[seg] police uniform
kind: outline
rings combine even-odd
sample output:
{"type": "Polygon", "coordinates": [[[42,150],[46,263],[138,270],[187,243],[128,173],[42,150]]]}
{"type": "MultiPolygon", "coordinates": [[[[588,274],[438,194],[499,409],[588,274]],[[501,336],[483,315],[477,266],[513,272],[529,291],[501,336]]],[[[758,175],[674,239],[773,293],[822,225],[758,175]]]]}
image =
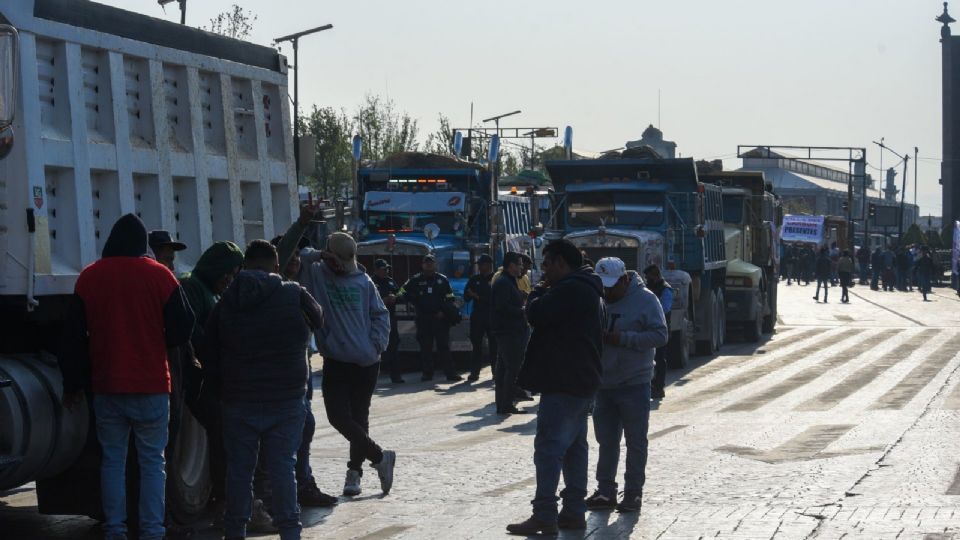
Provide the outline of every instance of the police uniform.
{"type": "MultiPolygon", "coordinates": [[[[387,363],[391,378],[393,382],[402,382],[402,370],[397,352],[399,345],[399,336],[396,316],[395,315],[395,304],[387,306],[390,316],[390,334],[387,348],[382,356],[387,363]]],[[[374,274],[372,279],[381,297],[385,298],[390,295],[398,295],[399,289],[395,281],[390,276],[380,277],[374,274]]]]}
{"type": "Polygon", "coordinates": [[[432,380],[434,369],[434,341],[441,366],[450,380],[457,377],[452,365],[449,334],[450,324],[442,312],[444,303],[453,301],[454,295],[448,280],[443,274],[435,273],[429,277],[419,273],[409,279],[400,289],[398,299],[412,303],[416,311],[415,319],[417,332],[417,339],[421,351],[423,380],[432,380]]]}
{"type": "Polygon", "coordinates": [[[472,354],[471,377],[475,378],[479,375],[482,365],[482,346],[484,335],[488,339],[491,362],[491,368],[493,369],[497,353],[497,344],[492,332],[491,308],[492,304],[492,274],[482,275],[477,273],[468,280],[465,289],[477,295],[472,299],[473,307],[470,317],[470,338],[472,345],[472,354]]]}

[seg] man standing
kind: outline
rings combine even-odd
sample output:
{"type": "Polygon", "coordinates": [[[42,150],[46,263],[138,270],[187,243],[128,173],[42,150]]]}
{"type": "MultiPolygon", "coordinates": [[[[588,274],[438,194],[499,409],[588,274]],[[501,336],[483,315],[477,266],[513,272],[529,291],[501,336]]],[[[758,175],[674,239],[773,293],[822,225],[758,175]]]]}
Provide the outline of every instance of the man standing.
{"type": "Polygon", "coordinates": [[[849,303],[848,288],[852,286],[853,282],[853,277],[854,263],[850,255],[849,251],[845,250],[842,253],[837,266],[837,270],[841,287],[841,303],[849,303]]]}
{"type": "Polygon", "coordinates": [[[445,303],[453,303],[454,295],[447,277],[436,271],[436,258],[431,254],[427,254],[422,261],[421,272],[410,278],[400,289],[397,300],[410,302],[415,306],[417,339],[421,352],[423,374],[420,380],[425,381],[433,380],[435,366],[434,359],[434,344],[447,380],[451,382],[461,381],[462,377],[457,374],[452,363],[450,351],[450,324],[445,313],[445,303]]]}
{"type": "MultiPolygon", "coordinates": [[[[322,390],[328,422],[351,443],[343,492],[347,496],[359,495],[361,491],[362,465],[368,459],[378,473],[383,494],[391,491],[396,455],[394,451],[381,449],[369,436],[369,409],[379,372],[381,354],[388,345],[390,328],[389,313],[371,279],[359,266],[356,259],[357,245],[353,238],[344,233],[337,232],[328,236],[326,250],[320,251],[307,247],[301,253],[301,268],[299,280],[316,299],[325,312],[325,328],[316,334],[317,343],[324,360],[322,390]]],[[[282,240],[281,265],[289,257],[315,212],[313,207],[305,205],[299,218],[289,229],[282,240]]]]}
{"type": "Polygon", "coordinates": [[[864,245],[857,251],[856,256],[858,264],[859,276],[859,285],[866,285],[868,280],[871,257],[871,254],[868,247],[864,245]]]}
{"type": "Polygon", "coordinates": [[[521,254],[514,252],[507,252],[503,260],[503,271],[492,286],[492,317],[493,331],[497,341],[500,355],[494,375],[496,408],[497,414],[506,415],[527,412],[515,408],[514,399],[517,392],[516,381],[523,362],[528,338],[528,326],[523,312],[524,298],[516,283],[522,270],[521,254]]]}
{"type": "Polygon", "coordinates": [[[533,516],[526,521],[506,526],[509,533],[522,535],[555,534],[560,529],[585,529],[588,447],[586,438],[588,411],[600,384],[601,363],[600,358],[603,347],[603,316],[602,283],[591,267],[584,266],[581,252],[569,240],[554,240],[543,249],[543,282],[534,289],[527,301],[527,318],[533,330],[519,379],[522,387],[542,394],[537,415],[537,429],[534,446],[537,488],[533,504],[533,516]],[[557,491],[562,470],[564,479],[563,511],[557,512],[557,491]]]}
{"type": "Polygon", "coordinates": [[[883,272],[884,262],[884,257],[881,248],[878,246],[871,256],[871,283],[870,288],[875,291],[879,290],[879,284],[883,272]]]}
{"type": "Polygon", "coordinates": [[[832,264],[828,254],[827,248],[823,246],[820,251],[815,263],[815,276],[817,283],[817,288],[813,299],[819,302],[819,295],[822,285],[824,293],[824,303],[828,302],[827,298],[829,289],[832,269],[832,264]]]}
{"type": "Polygon", "coordinates": [[[470,317],[470,337],[472,345],[472,361],[471,372],[468,378],[469,381],[477,381],[483,364],[482,352],[483,338],[487,337],[491,363],[491,370],[495,380],[496,376],[495,368],[497,353],[497,342],[492,331],[491,305],[493,266],[493,258],[487,254],[482,254],[477,260],[478,272],[469,279],[465,287],[464,300],[473,300],[473,307],[470,317]]]}
{"type": "MultiPolygon", "coordinates": [[[[646,287],[658,297],[664,315],[669,315],[672,309],[673,299],[673,289],[662,277],[659,266],[653,264],[644,269],[644,276],[646,280],[646,287]]],[[[655,366],[651,392],[654,399],[665,399],[665,385],[667,373],[666,350],[666,344],[657,346],[655,357],[655,366]]]]}
{"type": "Polygon", "coordinates": [[[923,301],[928,301],[927,296],[931,290],[931,282],[934,271],[934,265],[928,248],[924,247],[919,258],[916,263],[917,286],[923,297],[923,301]]]}
{"type": "Polygon", "coordinates": [[[87,386],[91,384],[97,437],[102,449],[101,476],[101,495],[105,519],[103,529],[106,540],[127,538],[125,478],[127,455],[131,432],[135,441],[140,472],[139,514],[141,539],[154,540],[164,538],[165,478],[164,449],[167,445],[171,383],[166,349],[187,343],[194,324],[194,316],[176,279],[166,267],[147,257],[147,231],[138,217],[127,213],[115,223],[104,246],[101,259],[84,269],[78,278],[65,323],[63,353],[60,358],[64,389],[64,406],[71,408],[78,405],[87,386]]]}
{"type": "Polygon", "coordinates": [[[400,341],[395,311],[397,294],[399,289],[396,283],[389,274],[391,267],[384,259],[377,259],[374,263],[374,273],[372,277],[374,283],[389,312],[390,320],[390,332],[388,344],[382,358],[386,360],[392,382],[396,384],[404,383],[402,376],[402,367],[399,360],[398,351],[400,341]]]}
{"type": "Polygon", "coordinates": [[[175,272],[175,256],[176,252],[185,250],[187,246],[180,242],[173,241],[169,232],[165,230],[155,230],[149,232],[148,242],[155,259],[161,264],[169,269],[171,272],[175,272]]]}
{"type": "Polygon", "coordinates": [[[636,272],[627,272],[624,262],[617,258],[604,258],[597,263],[596,271],[603,283],[607,309],[607,320],[604,336],[602,383],[595,402],[593,416],[595,435],[600,448],[596,474],[598,487],[594,494],[585,501],[590,510],[611,510],[615,508],[621,512],[640,512],[647,459],[650,404],[650,381],[653,371],[654,349],[663,347],[668,342],[668,333],[664,313],[656,296],[644,287],[636,272]],[[626,438],[627,451],[623,498],[618,505],[616,476],[622,435],[626,438]]]}

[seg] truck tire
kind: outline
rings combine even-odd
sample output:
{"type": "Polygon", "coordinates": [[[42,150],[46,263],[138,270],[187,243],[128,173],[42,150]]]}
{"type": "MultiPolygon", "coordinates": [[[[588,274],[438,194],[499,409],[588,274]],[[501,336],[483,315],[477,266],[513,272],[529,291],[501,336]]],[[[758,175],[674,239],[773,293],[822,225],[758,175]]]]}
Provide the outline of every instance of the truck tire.
{"type": "Polygon", "coordinates": [[[717,339],[716,335],[718,328],[717,306],[715,293],[712,293],[707,296],[706,300],[709,304],[705,307],[705,311],[709,314],[709,320],[706,324],[710,332],[706,339],[696,341],[696,355],[711,355],[716,349],[717,339]]]}
{"type": "Polygon", "coordinates": [[[726,308],[724,295],[722,290],[718,290],[716,294],[717,315],[718,319],[717,344],[715,351],[719,351],[726,342],[726,308]]]}
{"type": "Polygon", "coordinates": [[[166,496],[167,508],[175,520],[181,524],[191,523],[207,506],[212,489],[209,461],[209,449],[206,431],[186,406],[181,409],[181,417],[179,431],[173,446],[173,451],[167,460],[167,491],[166,496]]]}
{"type": "Polygon", "coordinates": [[[745,337],[746,341],[753,343],[760,341],[762,335],[763,315],[763,306],[759,305],[756,309],[756,314],[753,321],[749,322],[745,330],[745,337]]]}
{"type": "Polygon", "coordinates": [[[769,313],[763,317],[763,325],[762,329],[763,333],[772,333],[775,329],[777,321],[777,283],[773,281],[773,285],[768,290],[766,297],[766,301],[769,306],[769,313]]]}

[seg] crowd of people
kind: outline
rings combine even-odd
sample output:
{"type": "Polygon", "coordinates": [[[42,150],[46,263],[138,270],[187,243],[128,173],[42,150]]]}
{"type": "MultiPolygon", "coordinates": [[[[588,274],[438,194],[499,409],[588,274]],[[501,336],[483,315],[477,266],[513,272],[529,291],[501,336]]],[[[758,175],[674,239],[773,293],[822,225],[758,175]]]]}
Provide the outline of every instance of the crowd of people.
{"type": "MultiPolygon", "coordinates": [[[[430,381],[439,368],[451,383],[462,380],[450,356],[449,329],[461,319],[450,285],[431,255],[423,258],[422,271],[400,286],[391,278],[389,264],[378,259],[368,273],[357,261],[357,243],[346,233],[331,233],[323,250],[313,249],[303,238],[316,210],[307,205],[285,234],[270,241],[254,239],[243,249],[229,241],[216,242],[202,253],[192,271],[177,278],[174,273],[176,253],[187,248],[165,231],[148,231],[136,215],[126,214],[115,223],[98,261],[85,268],[78,279],[59,358],[64,378],[64,406],[79,407],[85,394],[91,398],[96,436],[102,449],[101,480],[105,538],[127,537],[126,464],[131,439],[139,467],[139,538],[163,538],[172,522],[165,504],[166,456],[175,446],[183,413],[189,410],[208,431],[214,507],[228,539],[246,537],[247,532],[277,531],[283,540],[301,538],[301,506],[334,506],[340,499],[319,490],[310,467],[310,446],[315,428],[310,348],[314,344],[323,358],[321,390],[327,422],[349,442],[343,496],[361,495],[365,463],[377,474],[383,495],[391,491],[397,453],[378,444],[370,433],[369,412],[382,361],[387,362],[392,383],[403,383],[395,307],[402,302],[412,304],[422,357],[422,381],[430,381]]],[[[544,247],[541,281],[531,284],[529,256],[509,251],[496,272],[492,257],[481,256],[464,294],[473,303],[469,331],[474,346],[467,383],[479,380],[483,364],[482,343],[488,341],[497,415],[528,413],[516,405],[539,393],[534,458],[537,486],[531,519],[507,527],[509,532],[520,534],[584,528],[586,509],[641,510],[651,397],[662,397],[665,374],[662,352],[668,336],[664,311],[670,309],[671,290],[654,265],[641,276],[613,257],[591,263],[571,242],[555,240],[544,247]],[[587,498],[587,421],[591,408],[599,453],[596,491],[587,498]],[[627,457],[622,500],[618,500],[617,467],[621,438],[626,438],[627,457]],[[557,498],[561,474],[566,487],[557,498]]]]}
{"type": "Polygon", "coordinates": [[[835,242],[829,247],[822,247],[817,250],[810,244],[796,244],[784,245],[781,261],[782,265],[781,279],[786,278],[786,285],[799,284],[808,285],[815,280],[817,288],[813,299],[819,302],[821,288],[823,292],[823,303],[827,302],[829,287],[841,286],[841,303],[849,302],[848,289],[854,285],[855,278],[859,278],[859,285],[869,285],[872,290],[913,292],[915,288],[922,295],[923,301],[927,301],[933,285],[938,284],[942,275],[942,267],[937,253],[926,246],[920,245],[877,247],[871,252],[866,246],[857,249],[855,254],[839,249],[835,242]]]}

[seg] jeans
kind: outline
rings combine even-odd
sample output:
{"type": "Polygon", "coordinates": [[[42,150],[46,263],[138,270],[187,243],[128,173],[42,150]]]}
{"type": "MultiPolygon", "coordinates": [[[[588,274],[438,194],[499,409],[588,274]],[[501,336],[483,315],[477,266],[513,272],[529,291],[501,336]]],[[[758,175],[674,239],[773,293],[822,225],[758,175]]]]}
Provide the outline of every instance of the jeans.
{"type": "Polygon", "coordinates": [[[620,443],[623,435],[626,440],[626,468],[624,478],[624,493],[634,495],[642,494],[645,481],[645,470],[648,453],[648,435],[651,389],[648,383],[617,388],[600,390],[595,401],[593,416],[594,430],[599,449],[596,476],[600,493],[615,500],[617,493],[616,477],[620,451],[620,443]]]}
{"type": "Polygon", "coordinates": [[[848,289],[852,282],[852,274],[849,272],[840,272],[839,276],[841,288],[841,302],[849,302],[848,289]]]}
{"type": "Polygon", "coordinates": [[[224,519],[224,537],[245,537],[247,524],[251,516],[253,500],[253,478],[261,445],[263,446],[265,463],[272,491],[271,513],[282,540],[299,539],[301,535],[300,510],[297,500],[297,483],[294,469],[302,434],[305,414],[303,397],[292,400],[253,403],[237,402],[225,402],[222,407],[224,444],[226,452],[226,509],[224,519]]]}
{"type": "Polygon", "coordinates": [[[588,457],[587,430],[587,414],[593,399],[557,393],[543,393],[537,415],[537,430],[534,442],[534,462],[536,470],[536,495],[532,502],[534,517],[544,522],[555,523],[558,517],[557,504],[557,490],[562,472],[565,487],[559,495],[563,500],[563,513],[580,519],[586,513],[586,498],[588,457]]]}
{"type": "Polygon", "coordinates": [[[434,341],[436,344],[436,350],[441,367],[448,375],[454,373],[451,357],[449,331],[451,326],[443,319],[429,317],[416,320],[416,336],[420,349],[423,375],[432,376],[435,368],[434,349],[434,341]]]}
{"type": "Polygon", "coordinates": [[[316,424],[315,417],[312,411],[311,402],[309,398],[304,399],[305,418],[302,433],[301,443],[297,451],[297,459],[295,468],[297,484],[301,487],[308,485],[314,481],[312,470],[309,460],[310,454],[310,447],[315,431],[316,424]]]}
{"type": "Polygon", "coordinates": [[[818,298],[821,288],[821,284],[824,292],[824,302],[828,301],[827,300],[829,285],[829,280],[825,279],[817,278],[817,287],[815,295],[815,298],[818,298]]]}
{"type": "Polygon", "coordinates": [[[652,388],[657,390],[661,395],[665,390],[665,383],[668,369],[666,355],[667,347],[665,344],[664,346],[657,348],[655,354],[655,361],[654,376],[651,384],[652,388]]]}
{"type": "Polygon", "coordinates": [[[134,436],[140,470],[140,491],[139,502],[140,538],[144,540],[161,539],[165,534],[164,522],[165,512],[165,484],[166,480],[164,451],[168,438],[169,411],[170,401],[168,394],[97,394],[93,397],[97,436],[102,449],[101,476],[101,494],[105,521],[103,527],[105,539],[125,538],[127,527],[125,480],[126,461],[131,430],[134,436]]]}
{"type": "Polygon", "coordinates": [[[528,331],[525,327],[522,333],[508,334],[498,334],[497,338],[499,359],[496,364],[496,370],[494,374],[496,407],[498,411],[506,411],[513,408],[513,400],[517,391],[516,383],[524,358],[528,336],[528,331]]]}
{"type": "Polygon", "coordinates": [[[471,315],[470,326],[470,338],[472,346],[472,355],[471,374],[478,374],[483,367],[482,348],[483,339],[486,335],[488,342],[491,368],[495,378],[496,370],[496,360],[498,352],[498,343],[491,329],[492,324],[489,320],[489,314],[479,313],[475,312],[471,315]]]}
{"type": "Polygon", "coordinates": [[[350,442],[350,456],[347,468],[362,473],[363,462],[368,459],[373,463],[379,463],[383,458],[382,449],[368,436],[369,424],[369,410],[372,396],[376,386],[380,363],[364,367],[331,359],[324,359],[322,387],[323,399],[329,424],[350,442]]]}

